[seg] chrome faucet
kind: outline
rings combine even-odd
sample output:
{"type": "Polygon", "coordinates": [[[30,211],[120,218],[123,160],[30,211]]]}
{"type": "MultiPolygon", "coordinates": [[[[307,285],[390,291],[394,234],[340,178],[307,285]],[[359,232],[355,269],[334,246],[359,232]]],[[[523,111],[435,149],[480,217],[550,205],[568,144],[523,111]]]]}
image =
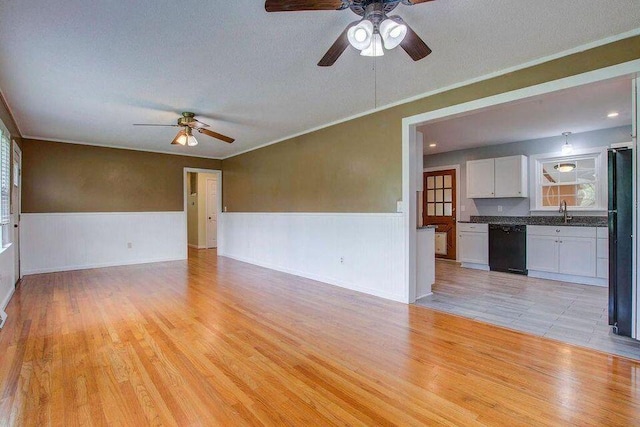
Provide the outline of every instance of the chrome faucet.
{"type": "Polygon", "coordinates": [[[566,224],[571,220],[574,218],[572,216],[568,216],[567,205],[566,200],[562,200],[560,203],[559,213],[562,213],[563,215],[564,220],[564,224],[566,224]]]}

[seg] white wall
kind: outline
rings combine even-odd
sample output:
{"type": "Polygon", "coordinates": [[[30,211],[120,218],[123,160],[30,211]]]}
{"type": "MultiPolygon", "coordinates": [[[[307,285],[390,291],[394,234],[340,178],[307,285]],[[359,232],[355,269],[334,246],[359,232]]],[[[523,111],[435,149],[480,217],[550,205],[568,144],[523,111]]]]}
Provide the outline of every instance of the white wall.
{"type": "Polygon", "coordinates": [[[186,259],[187,255],[186,217],[184,212],[160,212],[128,213],[61,213],[23,214],[21,220],[21,243],[20,248],[23,274],[29,274],[151,262],[186,259]]]}
{"type": "Polygon", "coordinates": [[[221,213],[218,218],[223,224],[219,241],[218,253],[224,256],[377,296],[407,303],[403,265],[404,241],[403,228],[404,220],[402,214],[365,214],[317,213],[221,213]]]}

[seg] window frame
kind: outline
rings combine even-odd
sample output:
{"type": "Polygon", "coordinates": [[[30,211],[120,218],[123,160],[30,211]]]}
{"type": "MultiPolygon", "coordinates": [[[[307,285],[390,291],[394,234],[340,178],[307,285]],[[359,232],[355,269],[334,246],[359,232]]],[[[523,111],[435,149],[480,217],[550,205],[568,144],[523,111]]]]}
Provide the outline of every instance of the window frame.
{"type": "Polygon", "coordinates": [[[2,185],[4,176],[6,173],[7,183],[7,221],[3,223],[2,218],[4,212],[2,208],[3,204],[1,202],[2,195],[0,187],[0,248],[7,248],[12,242],[10,230],[11,222],[11,187],[12,183],[11,174],[12,150],[12,142],[10,134],[2,127],[0,127],[0,186],[2,185]],[[4,152],[4,147],[5,141],[8,146],[5,154],[4,152]],[[6,171],[2,169],[2,164],[6,165],[7,170],[6,171]],[[8,157],[5,159],[5,155],[8,157]]]}
{"type": "Polygon", "coordinates": [[[543,212],[545,213],[558,211],[559,207],[543,206],[542,201],[542,164],[550,162],[564,162],[589,158],[595,158],[596,178],[596,197],[595,205],[587,207],[569,206],[568,209],[575,212],[581,212],[600,213],[607,212],[608,191],[607,178],[607,151],[608,147],[595,147],[591,148],[576,150],[570,155],[561,155],[557,153],[548,153],[531,156],[530,169],[530,212],[543,212]]]}

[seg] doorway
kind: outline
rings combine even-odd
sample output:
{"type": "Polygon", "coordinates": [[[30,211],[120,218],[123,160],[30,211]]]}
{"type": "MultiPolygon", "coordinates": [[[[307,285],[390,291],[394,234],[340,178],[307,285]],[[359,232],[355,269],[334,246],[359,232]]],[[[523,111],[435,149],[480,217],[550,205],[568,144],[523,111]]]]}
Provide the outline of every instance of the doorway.
{"type": "Polygon", "coordinates": [[[435,236],[435,253],[437,258],[455,260],[457,252],[456,243],[456,169],[446,169],[444,170],[432,171],[424,172],[423,176],[424,184],[423,207],[422,211],[423,215],[423,225],[436,225],[435,236]]]}
{"type": "Polygon", "coordinates": [[[217,198],[217,181],[215,177],[206,177],[206,188],[205,201],[206,207],[205,211],[206,229],[206,248],[217,248],[217,210],[216,206],[217,198]]]}
{"type": "Polygon", "coordinates": [[[221,190],[222,176],[221,171],[189,168],[185,168],[184,187],[184,196],[187,233],[187,247],[191,250],[206,250],[217,249],[219,242],[220,229],[219,215],[222,203],[221,196],[221,190]]]}
{"type": "MultiPolygon", "coordinates": [[[[629,135],[634,133],[636,115],[633,105],[634,76],[627,75],[581,85],[507,104],[503,103],[417,124],[416,132],[432,141],[423,160],[423,172],[439,170],[437,174],[423,173],[425,191],[444,189],[444,181],[435,181],[451,164],[460,164],[462,174],[457,207],[462,216],[458,229],[461,266],[437,261],[432,295],[418,301],[419,305],[541,336],[637,358],[640,342],[611,334],[607,313],[607,277],[609,260],[606,203],[607,170],[606,149],[636,148],[629,135]],[[529,278],[490,270],[491,226],[527,226],[526,252],[522,255],[529,269],[529,278]],[[562,220],[557,207],[562,201],[571,209],[570,222],[551,227],[552,219],[562,220]],[[475,191],[475,185],[484,176],[491,177],[491,193],[475,191]],[[485,161],[493,165],[489,173],[481,174],[469,166],[485,161]],[[566,127],[580,129],[567,144],[567,137],[562,134],[566,127]],[[519,116],[526,117],[515,129],[510,125],[518,121],[519,116]],[[560,161],[569,166],[567,170],[560,169],[560,161]],[[550,228],[559,235],[547,236],[550,228]],[[511,191],[503,191],[506,185],[514,187],[511,191]],[[575,108],[565,108],[573,102],[575,108]]],[[[428,215],[438,216],[445,211],[435,209],[436,203],[444,203],[444,196],[424,194],[424,224],[435,223],[428,215]]],[[[632,297],[625,300],[625,309],[632,310],[632,297]]],[[[629,195],[632,199],[633,185],[628,183],[629,195]]]]}
{"type": "Polygon", "coordinates": [[[13,239],[15,258],[15,269],[16,285],[22,277],[20,266],[20,223],[21,201],[21,183],[22,153],[20,148],[14,140],[13,143],[13,153],[12,184],[12,188],[11,195],[12,199],[11,208],[11,213],[13,218],[14,234],[13,239]]]}

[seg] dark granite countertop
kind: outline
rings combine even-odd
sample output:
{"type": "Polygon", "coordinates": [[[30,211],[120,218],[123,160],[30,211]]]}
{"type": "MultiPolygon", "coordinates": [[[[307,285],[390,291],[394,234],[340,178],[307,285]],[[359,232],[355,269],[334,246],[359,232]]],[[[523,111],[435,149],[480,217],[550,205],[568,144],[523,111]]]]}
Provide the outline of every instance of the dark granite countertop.
{"type": "Polygon", "coordinates": [[[427,225],[423,226],[417,227],[417,230],[432,229],[436,229],[437,227],[437,225],[427,225]]]}
{"type": "Polygon", "coordinates": [[[607,216],[574,216],[572,220],[565,224],[562,216],[520,216],[516,217],[512,216],[471,216],[470,221],[458,221],[461,223],[476,223],[497,224],[520,225],[537,225],[560,226],[608,227],[607,216]]]}

